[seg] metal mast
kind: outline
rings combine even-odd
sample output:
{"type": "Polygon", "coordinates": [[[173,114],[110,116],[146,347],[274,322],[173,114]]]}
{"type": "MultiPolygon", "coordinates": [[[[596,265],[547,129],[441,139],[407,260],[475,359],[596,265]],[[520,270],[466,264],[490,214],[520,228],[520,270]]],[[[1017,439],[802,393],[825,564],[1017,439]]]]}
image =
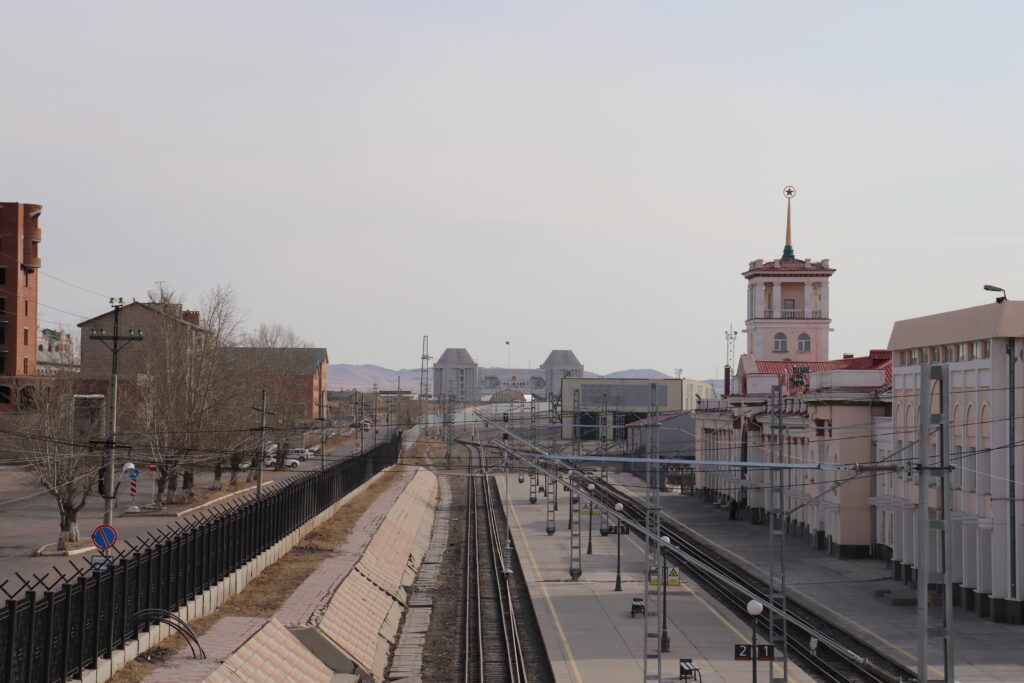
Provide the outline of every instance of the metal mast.
{"type": "Polygon", "coordinates": [[[734,367],[735,357],[735,344],[738,332],[734,330],[731,323],[729,330],[725,331],[726,347],[726,366],[731,368],[734,367]]]}
{"type": "MultiPolygon", "coordinates": [[[[775,646],[776,660],[771,666],[772,671],[776,663],[781,661],[783,676],[777,680],[772,673],[770,680],[788,681],[788,664],[785,577],[785,538],[788,516],[785,511],[783,473],[782,468],[772,468],[767,474],[770,486],[766,489],[768,497],[766,507],[770,524],[769,609],[768,613],[769,631],[769,642],[775,646]]],[[[781,464],[783,460],[782,386],[774,385],[772,389],[772,419],[771,462],[781,464]]]]}
{"type": "MultiPolygon", "coordinates": [[[[582,573],[581,518],[581,496],[575,487],[570,487],[569,495],[570,499],[569,525],[570,535],[570,577],[575,581],[579,579],[582,573]]],[[[580,391],[576,389],[573,396],[573,456],[579,456],[581,452],[580,401],[580,391]]],[[[571,464],[569,468],[569,481],[577,480],[575,465],[571,464]]]]}
{"type": "Polygon", "coordinates": [[[444,426],[445,444],[446,444],[445,455],[446,468],[451,468],[451,460],[454,441],[454,409],[453,380],[448,380],[448,391],[443,398],[443,409],[442,418],[444,426]]]}
{"type": "Polygon", "coordinates": [[[943,647],[944,676],[941,680],[950,683],[954,681],[953,603],[952,578],[953,543],[951,509],[952,490],[950,478],[950,457],[951,435],[949,420],[949,365],[921,365],[919,400],[919,490],[916,560],[918,570],[917,593],[918,675],[920,681],[928,681],[928,638],[933,637],[941,639],[943,647]],[[942,585],[941,605],[942,613],[941,626],[932,626],[929,617],[929,584],[942,585]],[[929,507],[932,480],[936,485],[936,519],[931,519],[929,507]],[[932,401],[937,398],[938,413],[932,413],[932,401]],[[938,435],[933,443],[932,428],[937,429],[938,435]]]}
{"type": "Polygon", "coordinates": [[[429,398],[430,394],[429,365],[431,358],[428,351],[428,336],[424,335],[422,343],[421,367],[419,395],[421,400],[429,398]]]}
{"type": "MultiPolygon", "coordinates": [[[[660,586],[666,577],[660,576],[662,566],[661,553],[660,463],[655,462],[648,465],[645,524],[646,534],[645,579],[644,602],[645,607],[644,670],[644,681],[662,681],[662,664],[659,627],[660,586]]],[[[661,459],[657,427],[659,423],[657,393],[657,385],[652,382],[650,411],[647,424],[647,443],[648,457],[655,460],[661,459]]]]}

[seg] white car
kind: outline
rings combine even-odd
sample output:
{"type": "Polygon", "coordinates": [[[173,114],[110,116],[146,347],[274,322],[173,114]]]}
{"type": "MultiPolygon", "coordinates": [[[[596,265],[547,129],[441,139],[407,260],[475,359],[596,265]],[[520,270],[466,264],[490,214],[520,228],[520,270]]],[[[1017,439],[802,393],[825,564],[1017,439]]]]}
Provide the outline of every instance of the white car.
{"type": "MultiPolygon", "coordinates": [[[[288,468],[298,468],[299,464],[299,460],[289,457],[284,457],[284,466],[288,468]]],[[[264,465],[266,467],[276,467],[278,460],[276,456],[265,458],[264,465]]]]}
{"type": "Polygon", "coordinates": [[[304,461],[315,456],[312,450],[304,448],[293,448],[288,451],[287,457],[296,459],[300,461],[304,461]]]}

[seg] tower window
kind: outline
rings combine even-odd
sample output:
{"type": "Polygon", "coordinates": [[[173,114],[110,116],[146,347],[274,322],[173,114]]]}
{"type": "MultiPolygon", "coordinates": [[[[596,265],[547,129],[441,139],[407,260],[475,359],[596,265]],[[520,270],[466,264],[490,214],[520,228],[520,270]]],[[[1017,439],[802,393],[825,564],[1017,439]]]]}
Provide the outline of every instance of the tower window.
{"type": "Polygon", "coordinates": [[[785,334],[781,333],[777,333],[774,337],[774,345],[773,350],[777,353],[785,352],[788,350],[787,345],[787,339],[785,334]]]}
{"type": "Polygon", "coordinates": [[[798,352],[811,352],[811,339],[809,335],[805,333],[803,333],[798,336],[798,352]]]}

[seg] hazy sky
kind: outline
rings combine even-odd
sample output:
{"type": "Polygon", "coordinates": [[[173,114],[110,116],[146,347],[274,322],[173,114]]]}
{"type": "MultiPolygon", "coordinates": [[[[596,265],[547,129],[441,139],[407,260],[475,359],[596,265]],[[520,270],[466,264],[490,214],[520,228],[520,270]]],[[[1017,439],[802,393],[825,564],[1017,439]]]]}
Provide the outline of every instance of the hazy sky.
{"type": "MultiPolygon", "coordinates": [[[[4,9],[0,57],[0,200],[43,203],[43,272],[109,296],[140,297],[160,279],[196,298],[216,283],[233,285],[250,322],[280,322],[328,349],[332,361],[418,367],[422,334],[429,334],[435,356],[446,346],[466,346],[482,365],[505,364],[509,338],[513,365],[538,364],[552,348],[572,348],[590,371],[649,367],[699,378],[719,375],[729,323],[742,330],[747,262],[781,255],[786,220],[782,186],[793,184],[796,256],[832,259],[833,355],[886,347],[893,320],[989,302],[981,285],[992,281],[1024,299],[1022,204],[1024,200],[1024,12],[1020,3],[857,2],[674,2],[564,2],[18,3],[4,9]]],[[[43,277],[40,317],[72,324],[106,309],[106,299],[43,277]]]]}

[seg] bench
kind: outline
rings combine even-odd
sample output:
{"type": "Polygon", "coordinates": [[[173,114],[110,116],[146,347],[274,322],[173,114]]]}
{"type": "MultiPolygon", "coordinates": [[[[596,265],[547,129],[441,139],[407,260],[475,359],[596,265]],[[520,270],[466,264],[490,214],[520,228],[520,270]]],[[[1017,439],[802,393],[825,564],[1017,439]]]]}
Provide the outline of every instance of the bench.
{"type": "Polygon", "coordinates": [[[701,673],[699,668],[693,664],[693,660],[681,658],[679,661],[680,672],[679,673],[679,680],[695,680],[702,683],[701,673]]]}

